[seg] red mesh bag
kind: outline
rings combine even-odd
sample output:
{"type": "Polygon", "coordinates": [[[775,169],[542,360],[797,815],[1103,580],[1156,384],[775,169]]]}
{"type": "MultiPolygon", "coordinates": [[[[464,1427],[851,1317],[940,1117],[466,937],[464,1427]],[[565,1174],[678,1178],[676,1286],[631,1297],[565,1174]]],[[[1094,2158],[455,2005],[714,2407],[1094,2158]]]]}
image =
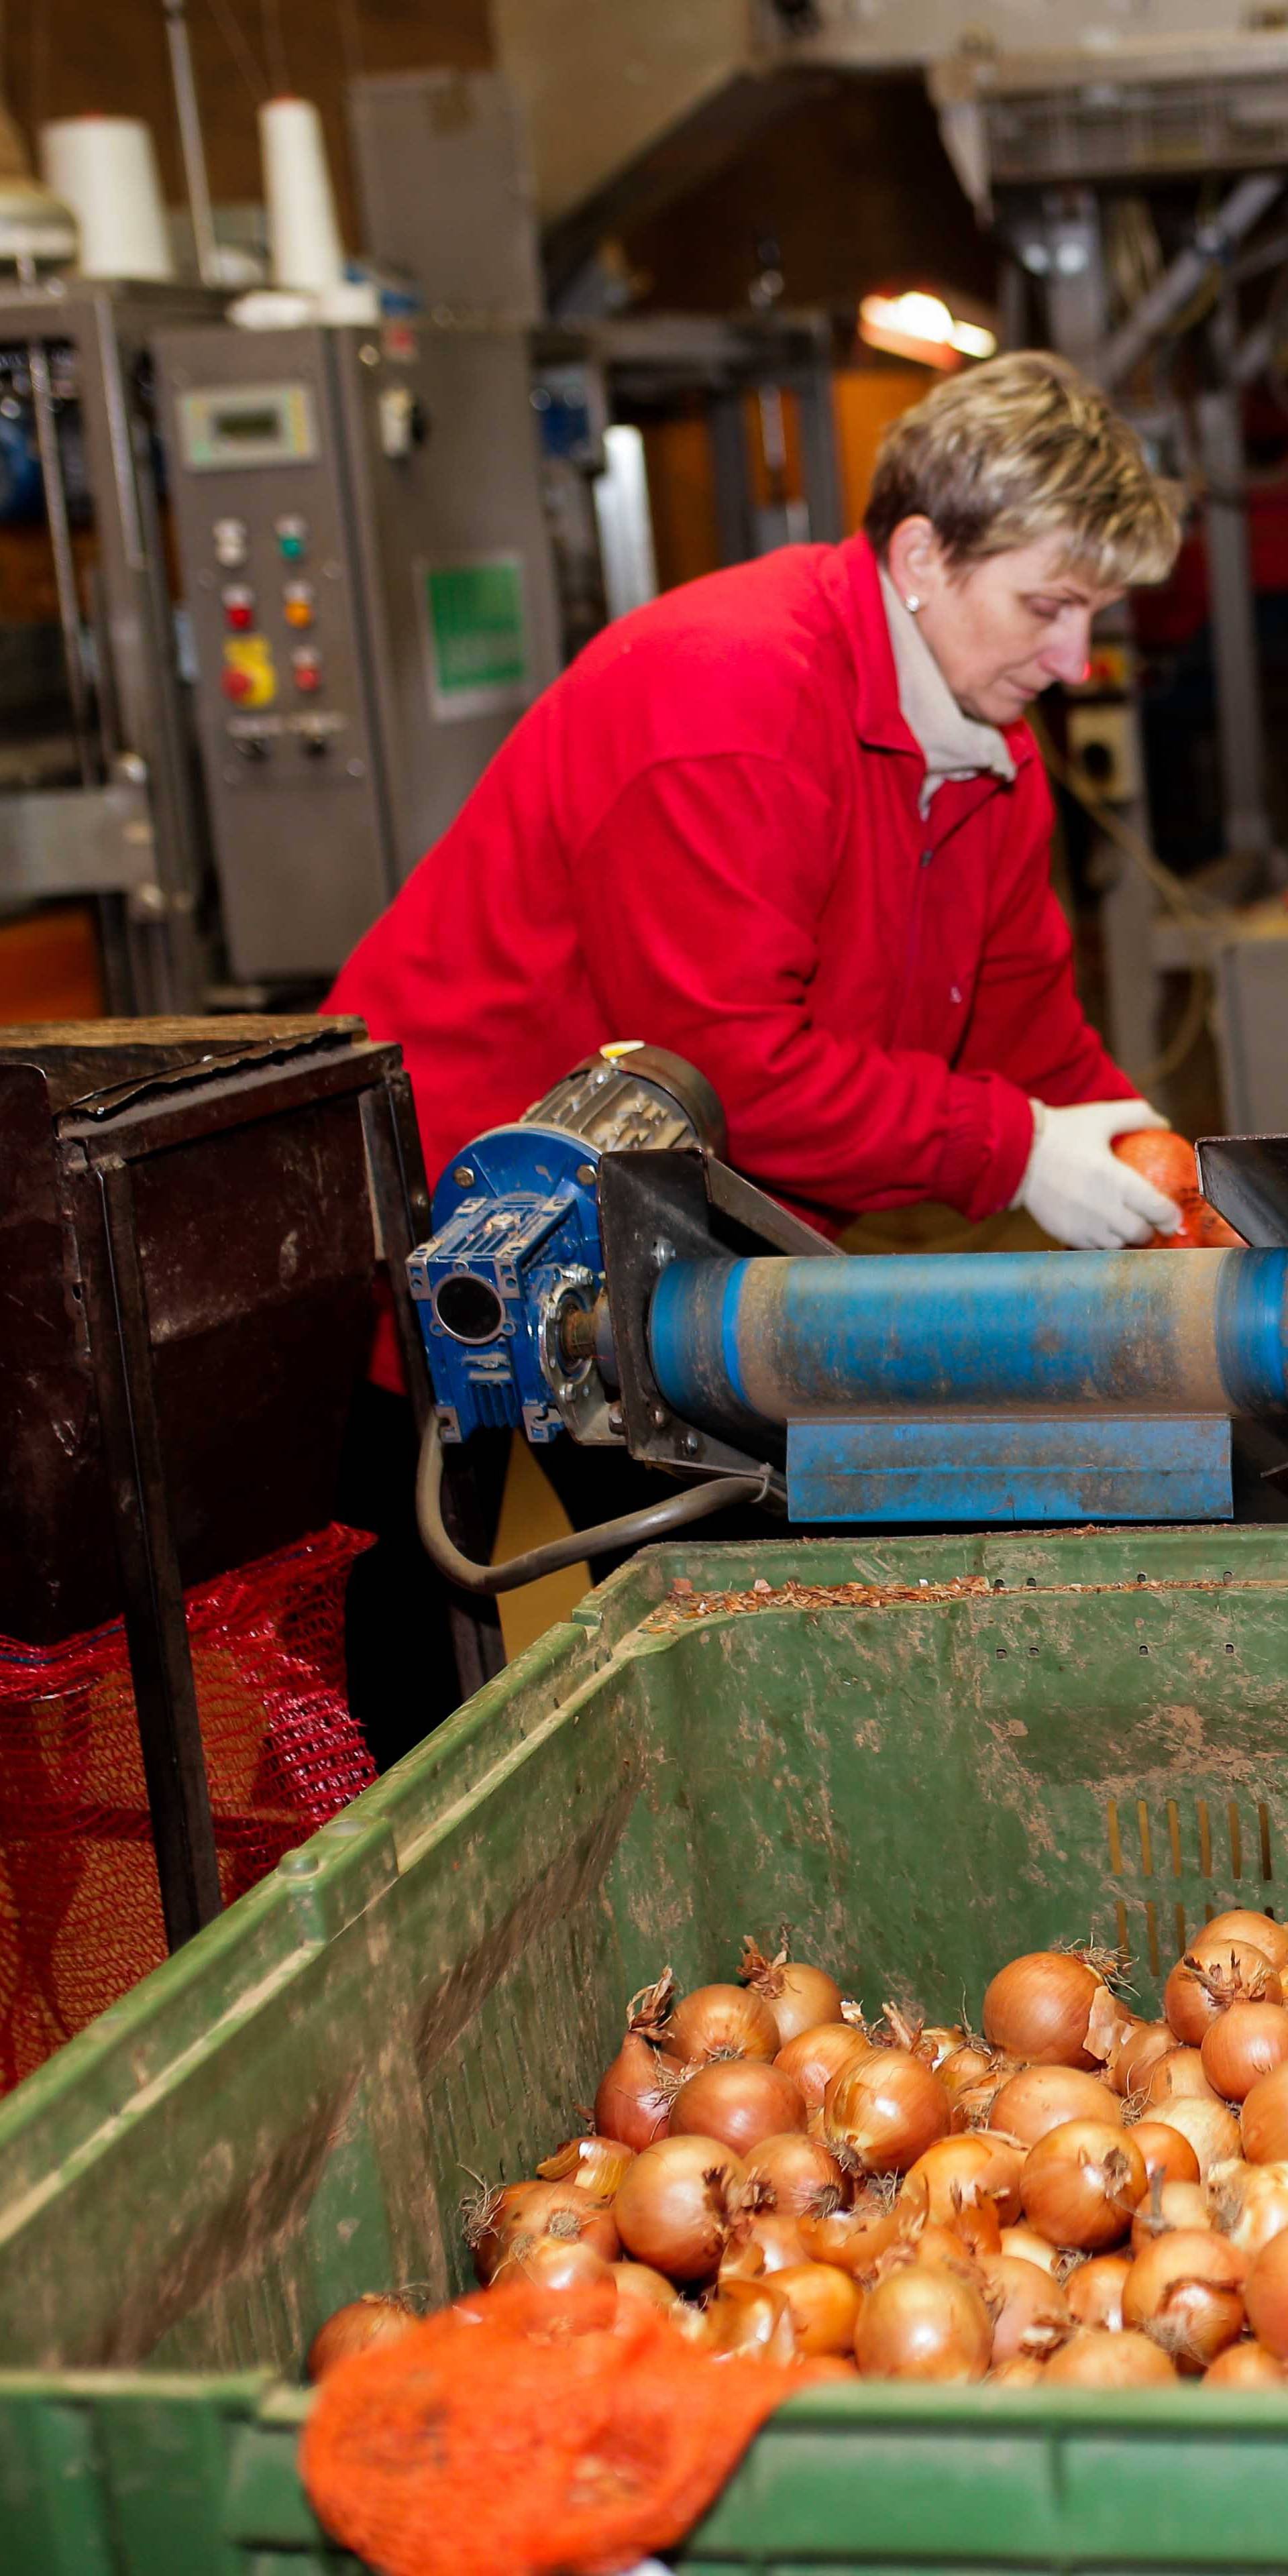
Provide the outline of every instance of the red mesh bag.
{"type": "Polygon", "coordinates": [[[681,2539],[708,2508],[760,2425],[786,2397],[831,2374],[820,2364],[788,2366],[737,2355],[718,2358],[692,2346],[661,2312],[616,2299],[615,2284],[553,2294],[518,2281],[470,2298],[327,2372],[301,2440],[301,2475],[323,2527],[383,2576],[607,2576],[681,2539]]]}
{"type": "MultiPolygon", "coordinates": [[[[124,1629],[121,1621],[45,1650],[0,1637],[0,2092],[9,2088],[167,1956],[124,1629]]],[[[234,1900],[375,1778],[374,1764],[347,1706],[343,1646],[344,1595],[351,1561],[371,1541],[363,1534],[335,1526],[189,1592],[186,1613],[225,1903],[234,1900]]]]}

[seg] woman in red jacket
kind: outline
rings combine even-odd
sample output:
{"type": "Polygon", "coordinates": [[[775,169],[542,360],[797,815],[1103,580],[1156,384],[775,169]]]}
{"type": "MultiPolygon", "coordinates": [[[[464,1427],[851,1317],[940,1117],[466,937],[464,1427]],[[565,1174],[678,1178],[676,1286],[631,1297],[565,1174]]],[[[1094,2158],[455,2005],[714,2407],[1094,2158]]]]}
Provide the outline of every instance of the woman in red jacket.
{"type": "Polygon", "coordinates": [[[618,1036],[641,1037],[694,1061],[717,1088],[728,1116],[731,1162],[830,1232],[860,1211],[939,1200],[973,1220],[1021,1203],[1061,1242],[1106,1247],[1142,1241],[1177,1210],[1110,1151],[1115,1132],[1163,1123],[1105,1051],[1075,998],[1070,933],[1049,884],[1050,796],[1023,708],[1053,681],[1082,677],[1093,617],[1131,585],[1166,577],[1180,537],[1174,496],[1152,475],[1135,434],[1065,361],[1021,352],[944,382],[886,434],[861,535],[838,546],[793,547],[676,590],[609,627],[526,715],[463,809],[344,968],[329,1003],[401,1045],[412,1077],[431,1180],[474,1134],[516,1115],[583,1054],[618,1036]]]}

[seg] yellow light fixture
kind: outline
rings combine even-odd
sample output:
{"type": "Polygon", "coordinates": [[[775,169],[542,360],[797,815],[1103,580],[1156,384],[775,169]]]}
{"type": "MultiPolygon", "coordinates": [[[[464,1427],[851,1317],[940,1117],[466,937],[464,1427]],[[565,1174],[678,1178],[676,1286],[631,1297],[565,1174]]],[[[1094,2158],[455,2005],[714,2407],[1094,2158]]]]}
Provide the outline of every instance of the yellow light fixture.
{"type": "Polygon", "coordinates": [[[940,297],[918,290],[908,290],[895,295],[870,294],[862,299],[859,310],[860,337],[870,346],[944,370],[954,369],[963,358],[984,359],[996,351],[996,336],[985,328],[956,319],[940,297]]]}

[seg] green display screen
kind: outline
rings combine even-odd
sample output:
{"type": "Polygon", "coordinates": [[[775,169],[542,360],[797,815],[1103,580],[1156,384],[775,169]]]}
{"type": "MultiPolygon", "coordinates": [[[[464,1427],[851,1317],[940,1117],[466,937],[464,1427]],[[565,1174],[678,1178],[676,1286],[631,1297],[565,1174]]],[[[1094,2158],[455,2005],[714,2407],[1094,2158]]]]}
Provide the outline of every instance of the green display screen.
{"type": "Polygon", "coordinates": [[[523,594],[522,559],[517,555],[481,558],[470,562],[424,569],[425,594],[431,644],[436,710],[441,715],[472,713],[524,693],[530,676],[523,594]]]}

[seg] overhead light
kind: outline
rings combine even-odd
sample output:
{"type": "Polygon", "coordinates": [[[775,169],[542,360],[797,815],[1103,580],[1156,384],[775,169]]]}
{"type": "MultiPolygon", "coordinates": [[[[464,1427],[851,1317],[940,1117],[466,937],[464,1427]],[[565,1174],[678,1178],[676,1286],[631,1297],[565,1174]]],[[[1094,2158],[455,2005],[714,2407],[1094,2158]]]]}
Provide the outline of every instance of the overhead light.
{"type": "Polygon", "coordinates": [[[996,336],[984,327],[957,320],[940,297],[911,289],[893,296],[871,294],[862,299],[859,310],[860,336],[869,346],[945,370],[954,368],[962,358],[983,359],[995,354],[996,336]]]}

